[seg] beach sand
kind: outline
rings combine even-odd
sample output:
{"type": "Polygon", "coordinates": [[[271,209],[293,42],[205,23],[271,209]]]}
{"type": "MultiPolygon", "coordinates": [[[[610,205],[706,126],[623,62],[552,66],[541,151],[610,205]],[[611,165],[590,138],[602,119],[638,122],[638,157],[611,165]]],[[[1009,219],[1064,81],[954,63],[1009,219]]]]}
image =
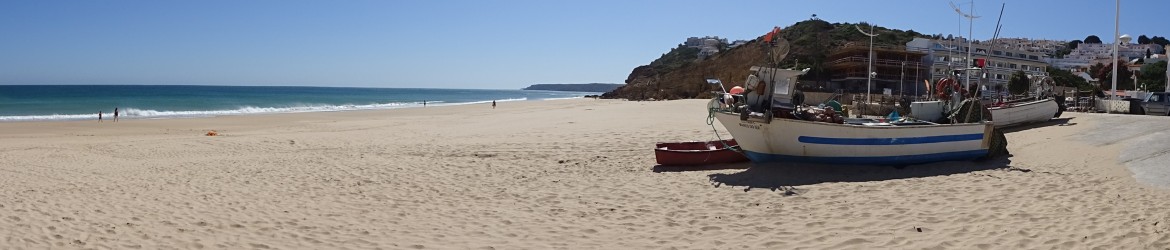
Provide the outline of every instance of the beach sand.
{"type": "Polygon", "coordinates": [[[656,249],[661,248],[794,249],[1170,249],[1170,191],[1136,180],[1126,165],[1160,157],[1167,148],[1141,150],[1142,132],[1170,130],[1170,117],[1069,113],[1054,122],[1014,129],[1007,133],[1011,157],[975,162],[951,162],[904,167],[730,164],[699,169],[655,166],[654,142],[714,139],[703,100],[647,102],[575,99],[551,101],[503,102],[495,110],[487,104],[388,110],[236,116],[191,119],[0,123],[0,249],[84,248],[107,249],[211,248],[216,249],[656,249]],[[1111,133],[1108,128],[1137,125],[1153,127],[1135,132],[1111,133]],[[204,136],[212,129],[220,136],[204,136]]]}

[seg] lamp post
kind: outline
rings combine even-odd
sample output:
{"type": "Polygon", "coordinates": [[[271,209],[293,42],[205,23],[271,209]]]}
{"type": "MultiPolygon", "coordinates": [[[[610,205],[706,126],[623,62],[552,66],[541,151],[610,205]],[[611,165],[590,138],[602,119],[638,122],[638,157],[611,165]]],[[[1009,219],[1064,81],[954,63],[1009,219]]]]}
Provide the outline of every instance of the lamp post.
{"type": "MultiPolygon", "coordinates": [[[[1138,88],[1137,72],[1139,72],[1135,69],[1130,69],[1131,71],[1131,77],[1133,80],[1135,90],[1136,89],[1138,88]]],[[[1143,89],[1144,91],[1144,88],[1140,88],[1143,89]]]]}
{"type": "Polygon", "coordinates": [[[870,97],[872,85],[872,78],[876,76],[876,72],[873,71],[873,39],[877,34],[873,32],[874,25],[870,24],[870,32],[866,32],[862,30],[857,26],[855,26],[859,32],[867,36],[871,39],[869,43],[868,68],[867,72],[869,72],[867,80],[866,105],[869,105],[870,101],[870,97]]]}
{"type": "Polygon", "coordinates": [[[899,86],[898,91],[899,89],[899,99],[903,99],[904,85],[904,73],[905,73],[904,69],[906,65],[906,61],[902,61],[900,75],[899,86]]]}

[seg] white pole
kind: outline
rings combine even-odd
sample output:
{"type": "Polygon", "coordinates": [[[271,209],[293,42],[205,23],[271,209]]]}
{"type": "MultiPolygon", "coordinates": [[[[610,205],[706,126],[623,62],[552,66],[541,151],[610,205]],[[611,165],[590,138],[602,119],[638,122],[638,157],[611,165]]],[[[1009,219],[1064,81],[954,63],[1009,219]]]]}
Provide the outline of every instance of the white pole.
{"type": "Polygon", "coordinates": [[[915,69],[916,71],[914,83],[915,89],[914,101],[918,101],[918,98],[920,94],[918,92],[918,87],[919,85],[917,83],[919,79],[920,75],[919,69],[921,65],[920,64],[916,64],[915,69]]]}
{"type": "Polygon", "coordinates": [[[903,60],[901,65],[900,78],[898,87],[899,95],[899,99],[903,98],[904,90],[904,74],[905,70],[904,69],[906,65],[906,61],[904,60],[903,60]]]}
{"type": "MultiPolygon", "coordinates": [[[[873,59],[874,55],[873,48],[873,39],[874,35],[870,35],[869,54],[867,77],[866,105],[868,106],[870,103],[870,96],[872,92],[871,90],[872,86],[873,70],[873,59]]],[[[870,34],[874,34],[873,31],[873,25],[871,24],[870,34]]]]}
{"type": "Polygon", "coordinates": [[[1116,0],[1115,26],[1115,30],[1113,52],[1113,57],[1112,82],[1112,86],[1111,91],[1110,100],[1116,99],[1117,78],[1118,60],[1118,50],[1119,42],[1120,38],[1119,27],[1120,0],[1116,0]]]}
{"type": "Polygon", "coordinates": [[[870,95],[872,83],[872,78],[876,72],[873,72],[873,64],[872,66],[874,56],[873,51],[873,37],[878,36],[873,31],[874,27],[873,24],[870,24],[871,28],[871,32],[867,33],[859,28],[861,27],[855,26],[855,27],[859,32],[870,37],[868,67],[868,72],[866,72],[867,78],[866,106],[870,103],[870,95]]]}
{"type": "Polygon", "coordinates": [[[971,9],[971,15],[967,15],[969,23],[969,27],[968,46],[967,48],[968,52],[966,60],[966,67],[964,71],[964,78],[965,82],[964,87],[965,90],[970,88],[970,78],[971,72],[967,70],[972,67],[972,55],[973,49],[972,45],[973,39],[973,20],[974,8],[973,1],[974,0],[970,1],[971,9]]]}

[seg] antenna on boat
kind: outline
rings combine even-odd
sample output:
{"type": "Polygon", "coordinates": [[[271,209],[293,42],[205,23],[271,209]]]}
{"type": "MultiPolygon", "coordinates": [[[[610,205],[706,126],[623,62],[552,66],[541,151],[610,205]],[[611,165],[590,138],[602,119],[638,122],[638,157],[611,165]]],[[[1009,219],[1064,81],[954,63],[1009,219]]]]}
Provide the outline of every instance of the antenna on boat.
{"type": "MultiPolygon", "coordinates": [[[[1001,5],[1001,10],[997,19],[996,27],[991,40],[992,44],[989,44],[989,51],[986,52],[991,54],[994,50],[994,42],[998,39],[1002,26],[1001,22],[1004,10],[1006,6],[1006,2],[1001,5]]],[[[998,91],[994,94],[999,95],[1003,95],[998,91]]],[[[985,55],[985,58],[990,58],[990,55],[985,55]]],[[[990,79],[986,82],[990,83],[990,79]]]]}
{"type": "Polygon", "coordinates": [[[1004,10],[1006,6],[1006,2],[1001,5],[1001,10],[999,15],[997,21],[996,27],[993,35],[992,40],[993,41],[997,39],[1002,27],[1001,23],[1004,10]]]}
{"type": "Polygon", "coordinates": [[[781,38],[776,38],[776,44],[772,47],[771,52],[774,65],[779,66],[780,61],[785,59],[790,50],[790,45],[787,39],[781,38]]]}
{"type": "MultiPolygon", "coordinates": [[[[959,7],[952,2],[950,2],[950,6],[961,16],[967,18],[969,22],[969,29],[968,44],[967,48],[968,54],[965,59],[966,63],[964,70],[971,68],[972,56],[973,48],[971,47],[973,40],[973,18],[979,18],[980,16],[973,16],[974,8],[973,1],[971,1],[970,6],[971,4],[972,14],[968,14],[963,12],[959,7]]],[[[970,73],[964,71],[964,89],[969,88],[970,84],[970,73]]]]}

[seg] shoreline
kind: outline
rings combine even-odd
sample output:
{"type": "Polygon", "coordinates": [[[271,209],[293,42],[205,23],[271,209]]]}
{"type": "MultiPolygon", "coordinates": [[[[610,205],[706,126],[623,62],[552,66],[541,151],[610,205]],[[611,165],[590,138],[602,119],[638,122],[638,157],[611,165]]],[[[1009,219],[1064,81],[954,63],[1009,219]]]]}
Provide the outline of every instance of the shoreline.
{"type": "MultiPolygon", "coordinates": [[[[174,111],[139,110],[128,106],[126,112],[180,113],[182,114],[163,115],[148,117],[131,117],[121,116],[119,120],[125,119],[136,120],[206,118],[225,116],[242,116],[276,114],[313,113],[320,112],[343,112],[377,110],[386,110],[418,108],[484,104],[494,102],[491,100],[480,101],[453,103],[440,102],[436,103],[432,102],[425,106],[421,105],[422,101],[410,103],[390,104],[358,105],[314,106],[277,108],[273,107],[246,107],[230,110],[208,110],[174,111]],[[242,110],[283,110],[279,111],[246,112],[242,110]]],[[[98,121],[96,112],[92,114],[61,114],[17,116],[0,116],[0,123],[21,122],[55,122],[78,121],[98,121]],[[69,117],[84,116],[86,118],[40,118],[18,119],[20,117],[56,117],[65,116],[69,117]]],[[[503,99],[494,101],[511,103],[515,102],[583,99],[587,97],[582,96],[578,97],[554,98],[536,100],[520,99],[503,99]]],[[[111,120],[113,116],[112,113],[105,113],[103,122],[111,120]]]]}
{"type": "MultiPolygon", "coordinates": [[[[1170,129],[1163,117],[1096,114],[1066,112],[1060,120],[1010,129],[1006,134],[1012,156],[984,161],[938,163],[905,167],[730,164],[697,169],[655,166],[654,142],[714,139],[706,120],[705,100],[640,102],[583,98],[542,102],[510,102],[499,105],[464,105],[428,108],[226,116],[186,119],[131,120],[97,126],[96,121],[0,123],[0,212],[0,246],[35,248],[333,248],[504,248],[725,248],[758,249],[989,248],[996,249],[1105,248],[1146,249],[1170,245],[1170,192],[1138,181],[1127,166],[1159,150],[1134,151],[1153,135],[1170,129]],[[220,136],[204,136],[209,129],[218,131],[220,136]]],[[[718,122],[713,126],[726,138],[726,132],[718,122]]]]}

